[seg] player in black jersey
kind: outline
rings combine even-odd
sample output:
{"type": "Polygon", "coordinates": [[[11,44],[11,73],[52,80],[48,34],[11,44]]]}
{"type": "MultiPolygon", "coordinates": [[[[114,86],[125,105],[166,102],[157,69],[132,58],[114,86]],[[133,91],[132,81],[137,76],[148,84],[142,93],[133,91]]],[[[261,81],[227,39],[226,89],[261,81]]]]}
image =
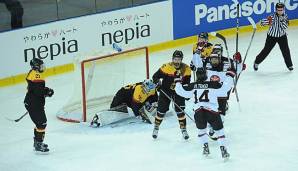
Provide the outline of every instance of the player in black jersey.
{"type": "Polygon", "coordinates": [[[25,107],[29,113],[30,116],[35,125],[34,132],[34,149],[38,152],[44,153],[48,153],[49,149],[47,144],[43,143],[45,134],[45,129],[47,125],[47,120],[44,108],[45,104],[45,97],[50,97],[55,93],[52,89],[45,86],[45,78],[43,74],[45,69],[43,61],[37,58],[33,58],[30,62],[31,68],[32,68],[27,75],[26,80],[28,84],[27,88],[27,92],[24,101],[25,107]]]}
{"type": "Polygon", "coordinates": [[[186,84],[190,83],[191,71],[190,67],[186,63],[182,63],[183,55],[182,51],[176,50],[172,56],[172,62],[167,63],[162,65],[154,74],[152,78],[154,83],[159,85],[160,93],[159,95],[157,113],[155,119],[155,124],[152,136],[154,139],[157,138],[159,127],[165,115],[169,108],[171,102],[176,103],[175,108],[177,115],[181,131],[184,139],[188,139],[189,137],[186,128],[186,119],[184,111],[185,105],[185,99],[174,92],[176,82],[181,82],[182,84],[186,84]]]}

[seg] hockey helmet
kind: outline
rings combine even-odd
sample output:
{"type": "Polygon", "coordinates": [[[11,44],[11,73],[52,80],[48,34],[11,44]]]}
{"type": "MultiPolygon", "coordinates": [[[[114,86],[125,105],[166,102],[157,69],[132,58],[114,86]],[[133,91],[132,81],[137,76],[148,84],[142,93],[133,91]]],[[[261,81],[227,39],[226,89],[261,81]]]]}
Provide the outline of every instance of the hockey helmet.
{"type": "Polygon", "coordinates": [[[196,72],[197,82],[204,81],[207,79],[207,72],[205,68],[203,67],[199,67],[201,68],[197,68],[196,72]]]}
{"type": "Polygon", "coordinates": [[[148,94],[149,93],[153,90],[155,90],[156,86],[156,84],[154,84],[152,80],[148,79],[144,80],[142,84],[143,86],[144,91],[148,94]]]}
{"type": "Polygon", "coordinates": [[[183,52],[179,50],[175,50],[172,56],[172,61],[175,67],[175,68],[179,68],[183,58],[183,52]]]}
{"type": "Polygon", "coordinates": [[[179,58],[183,59],[183,52],[179,50],[175,50],[172,56],[172,58],[179,58]]]}
{"type": "Polygon", "coordinates": [[[202,32],[198,34],[198,38],[200,39],[204,39],[204,40],[208,41],[208,39],[209,37],[207,32],[202,32]]]}
{"type": "Polygon", "coordinates": [[[44,63],[41,59],[35,58],[34,58],[30,61],[30,65],[33,70],[36,70],[42,73],[45,69],[44,63]]]}
{"type": "Polygon", "coordinates": [[[212,53],[215,53],[219,55],[219,57],[221,57],[223,52],[223,48],[221,44],[216,44],[213,46],[212,53]]]}
{"type": "Polygon", "coordinates": [[[285,7],[284,3],[280,2],[279,2],[278,3],[277,2],[275,6],[276,10],[278,8],[284,8],[285,7]]]}

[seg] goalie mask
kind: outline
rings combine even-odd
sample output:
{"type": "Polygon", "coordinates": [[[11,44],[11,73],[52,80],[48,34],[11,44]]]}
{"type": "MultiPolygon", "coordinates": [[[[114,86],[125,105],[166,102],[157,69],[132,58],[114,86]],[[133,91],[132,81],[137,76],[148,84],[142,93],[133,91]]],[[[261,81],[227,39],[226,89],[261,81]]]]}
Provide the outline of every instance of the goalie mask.
{"type": "Polygon", "coordinates": [[[175,51],[172,56],[172,62],[176,69],[179,69],[182,62],[183,56],[183,52],[179,50],[175,50],[175,51]]]}
{"type": "Polygon", "coordinates": [[[154,90],[155,90],[156,86],[153,82],[152,80],[147,79],[145,80],[144,80],[142,84],[143,88],[143,89],[147,94],[154,90]]]}
{"type": "Polygon", "coordinates": [[[41,73],[45,70],[44,62],[40,59],[36,58],[34,58],[30,61],[30,65],[32,69],[37,71],[41,73]]]}

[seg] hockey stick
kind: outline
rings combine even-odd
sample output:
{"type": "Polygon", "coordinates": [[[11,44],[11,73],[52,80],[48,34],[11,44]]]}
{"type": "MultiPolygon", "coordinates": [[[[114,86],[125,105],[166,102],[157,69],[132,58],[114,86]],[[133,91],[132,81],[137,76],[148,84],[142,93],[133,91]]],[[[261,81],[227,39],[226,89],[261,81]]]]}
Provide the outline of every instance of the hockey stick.
{"type": "MultiPolygon", "coordinates": [[[[237,3],[237,12],[236,27],[236,53],[238,52],[239,36],[239,5],[240,5],[238,1],[236,0],[233,2],[237,3]]],[[[236,85],[236,83],[238,79],[237,71],[238,73],[238,66],[236,61],[236,78],[235,76],[236,82],[234,79],[234,88],[236,96],[237,101],[239,104],[239,99],[237,90],[236,85]]]]}
{"type": "MultiPolygon", "coordinates": [[[[245,55],[243,62],[243,65],[245,63],[248,53],[249,50],[251,46],[252,42],[253,41],[256,30],[256,24],[252,18],[250,17],[246,18],[248,19],[253,28],[253,32],[251,38],[247,49],[245,55]]],[[[238,79],[236,81],[236,85],[238,81],[241,73],[243,72],[241,70],[238,76],[238,79]]]]}
{"type": "MultiPolygon", "coordinates": [[[[252,42],[253,41],[256,30],[256,24],[252,18],[250,17],[247,18],[251,25],[252,25],[253,29],[253,33],[252,33],[250,41],[246,51],[245,56],[242,63],[244,64],[246,60],[249,50],[251,46],[252,42]]],[[[238,76],[238,80],[237,78],[236,83],[235,87],[236,87],[239,80],[240,76],[242,72],[241,70],[238,76]]]]}
{"type": "Polygon", "coordinates": [[[11,121],[18,122],[28,114],[28,111],[27,111],[17,119],[11,119],[6,117],[7,120],[11,121]]]}
{"type": "Polygon", "coordinates": [[[211,32],[210,34],[213,36],[218,38],[222,40],[224,43],[227,54],[228,59],[229,57],[229,52],[227,44],[226,39],[223,35],[217,32],[211,32]]]}
{"type": "Polygon", "coordinates": [[[184,112],[189,119],[191,119],[195,124],[195,120],[182,109],[181,108],[179,105],[177,105],[171,97],[161,89],[160,90],[168,99],[172,101],[175,106],[180,110],[182,111],[180,112],[184,112]]]}

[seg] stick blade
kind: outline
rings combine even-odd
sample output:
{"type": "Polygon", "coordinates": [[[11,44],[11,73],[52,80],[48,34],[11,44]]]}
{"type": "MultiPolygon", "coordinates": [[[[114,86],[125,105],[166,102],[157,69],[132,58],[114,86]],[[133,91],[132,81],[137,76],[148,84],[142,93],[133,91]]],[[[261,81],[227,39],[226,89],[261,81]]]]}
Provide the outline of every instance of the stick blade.
{"type": "Polygon", "coordinates": [[[215,38],[217,33],[215,32],[210,32],[210,35],[214,36],[215,38]]]}
{"type": "Polygon", "coordinates": [[[252,17],[247,17],[248,20],[254,29],[256,29],[256,24],[254,20],[253,21],[252,17]]]}

